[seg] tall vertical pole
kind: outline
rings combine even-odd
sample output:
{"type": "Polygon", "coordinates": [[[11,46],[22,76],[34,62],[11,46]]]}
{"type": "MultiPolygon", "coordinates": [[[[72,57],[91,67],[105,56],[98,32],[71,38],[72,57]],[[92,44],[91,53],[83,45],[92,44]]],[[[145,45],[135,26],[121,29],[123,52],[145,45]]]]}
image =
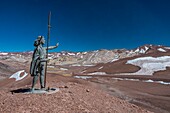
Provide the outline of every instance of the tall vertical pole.
{"type": "MultiPolygon", "coordinates": [[[[51,18],[51,12],[50,10],[48,17],[48,28],[47,41],[47,46],[46,55],[46,59],[48,59],[48,50],[50,39],[50,32],[51,24],[50,26],[51,18]]],[[[44,87],[46,87],[46,82],[47,68],[47,61],[46,63],[45,75],[44,82],[44,87]]]]}

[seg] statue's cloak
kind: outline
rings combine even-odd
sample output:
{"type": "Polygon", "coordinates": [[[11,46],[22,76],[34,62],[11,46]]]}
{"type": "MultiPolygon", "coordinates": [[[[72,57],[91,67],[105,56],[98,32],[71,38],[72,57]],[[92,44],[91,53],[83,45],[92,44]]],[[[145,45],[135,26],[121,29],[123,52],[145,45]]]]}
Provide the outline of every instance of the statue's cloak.
{"type": "Polygon", "coordinates": [[[40,70],[39,68],[45,63],[46,63],[47,59],[45,59],[46,53],[46,48],[44,48],[40,45],[38,46],[34,49],[34,51],[31,64],[30,67],[30,72],[31,76],[36,76],[37,74],[40,70]]]}
{"type": "Polygon", "coordinates": [[[40,57],[38,53],[38,46],[34,51],[31,63],[30,68],[30,72],[31,76],[36,76],[37,74],[40,63],[40,57]]]}

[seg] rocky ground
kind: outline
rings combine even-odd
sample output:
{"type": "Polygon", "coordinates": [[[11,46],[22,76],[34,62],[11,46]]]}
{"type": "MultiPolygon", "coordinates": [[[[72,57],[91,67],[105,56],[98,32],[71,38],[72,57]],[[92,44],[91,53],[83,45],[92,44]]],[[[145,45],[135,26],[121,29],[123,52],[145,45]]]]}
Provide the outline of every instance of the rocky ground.
{"type": "MultiPolygon", "coordinates": [[[[20,89],[24,89],[30,87],[30,82],[18,82],[17,84],[13,79],[8,85],[1,87],[0,92],[0,112],[7,113],[43,113],[41,112],[47,113],[45,112],[54,113],[126,113],[148,113],[150,112],[133,104],[131,104],[127,102],[110,95],[105,91],[103,91],[95,84],[91,82],[73,78],[71,77],[65,77],[58,75],[53,74],[49,74],[47,82],[48,80],[47,86],[53,87],[57,87],[61,90],[59,92],[52,94],[30,94],[16,93],[12,93],[11,91],[20,89]],[[25,85],[22,84],[24,83],[25,83],[25,85]]],[[[31,81],[31,77],[27,77],[26,81],[31,81]]],[[[39,86],[39,84],[37,84],[37,89],[39,86]]]]}

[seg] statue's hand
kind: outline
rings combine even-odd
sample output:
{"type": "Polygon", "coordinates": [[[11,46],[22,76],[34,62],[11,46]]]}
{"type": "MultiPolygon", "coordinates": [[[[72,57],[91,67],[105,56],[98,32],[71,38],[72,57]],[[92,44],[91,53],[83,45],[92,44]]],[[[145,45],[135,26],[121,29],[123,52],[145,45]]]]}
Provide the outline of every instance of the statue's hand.
{"type": "Polygon", "coordinates": [[[59,45],[59,43],[57,43],[56,46],[57,48],[59,45]]]}

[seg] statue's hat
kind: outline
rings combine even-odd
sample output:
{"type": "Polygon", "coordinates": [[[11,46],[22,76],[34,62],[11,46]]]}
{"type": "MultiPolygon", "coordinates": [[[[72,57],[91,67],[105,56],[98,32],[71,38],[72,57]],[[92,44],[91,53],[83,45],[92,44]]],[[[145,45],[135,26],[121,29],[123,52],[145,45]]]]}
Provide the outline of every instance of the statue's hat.
{"type": "Polygon", "coordinates": [[[39,36],[38,35],[37,40],[41,41],[42,38],[44,38],[44,36],[39,36]]]}

